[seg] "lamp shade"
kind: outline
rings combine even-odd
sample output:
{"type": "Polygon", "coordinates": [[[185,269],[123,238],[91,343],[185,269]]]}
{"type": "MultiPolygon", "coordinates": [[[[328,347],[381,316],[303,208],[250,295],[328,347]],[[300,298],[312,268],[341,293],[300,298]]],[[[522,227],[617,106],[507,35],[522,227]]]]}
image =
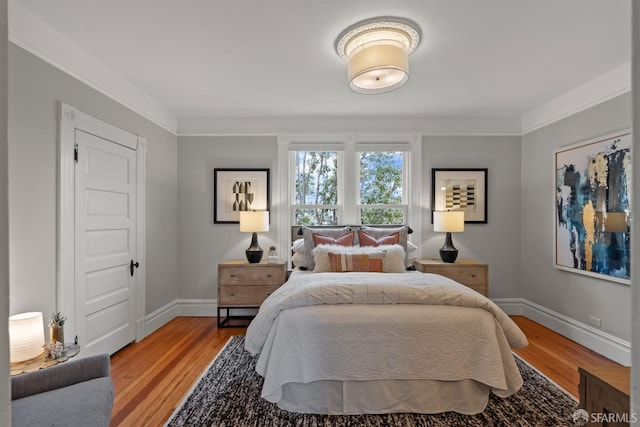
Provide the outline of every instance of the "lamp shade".
{"type": "Polygon", "coordinates": [[[434,232],[464,232],[464,211],[433,211],[434,219],[434,232]]]}
{"type": "Polygon", "coordinates": [[[420,34],[416,24],[405,19],[389,17],[380,17],[362,21],[346,29],[338,38],[336,42],[336,51],[347,62],[350,89],[358,93],[383,93],[399,88],[408,80],[408,57],[415,49],[420,41],[420,34]]]}
{"type": "Polygon", "coordinates": [[[40,312],[28,312],[14,315],[9,318],[10,358],[10,362],[15,363],[35,358],[44,352],[43,347],[45,343],[43,323],[43,314],[40,312]]]}
{"type": "Polygon", "coordinates": [[[240,232],[265,232],[269,231],[269,211],[241,211],[239,220],[240,228],[240,232]]]}

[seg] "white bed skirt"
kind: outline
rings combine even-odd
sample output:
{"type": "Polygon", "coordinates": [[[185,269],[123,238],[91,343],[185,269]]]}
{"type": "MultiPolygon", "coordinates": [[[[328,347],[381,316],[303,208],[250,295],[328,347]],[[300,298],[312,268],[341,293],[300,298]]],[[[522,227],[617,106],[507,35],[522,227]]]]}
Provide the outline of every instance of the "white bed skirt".
{"type": "Polygon", "coordinates": [[[300,307],[282,311],[273,324],[257,363],[256,371],[264,377],[262,397],[288,411],[302,413],[339,414],[388,413],[408,412],[419,413],[438,413],[453,411],[465,414],[475,414],[484,411],[491,392],[501,397],[508,397],[522,386],[522,378],[501,327],[487,311],[475,308],[403,304],[387,305],[365,305],[343,304],[300,307]]]}
{"type": "Polygon", "coordinates": [[[432,414],[450,411],[470,415],[482,412],[487,405],[490,391],[488,386],[473,380],[445,381],[427,380],[392,380],[346,381],[326,380],[328,381],[316,381],[308,384],[290,383],[283,385],[281,398],[277,403],[278,407],[291,412],[321,414],[344,414],[349,415],[366,413],[373,414],[398,413],[419,413],[432,414]]]}

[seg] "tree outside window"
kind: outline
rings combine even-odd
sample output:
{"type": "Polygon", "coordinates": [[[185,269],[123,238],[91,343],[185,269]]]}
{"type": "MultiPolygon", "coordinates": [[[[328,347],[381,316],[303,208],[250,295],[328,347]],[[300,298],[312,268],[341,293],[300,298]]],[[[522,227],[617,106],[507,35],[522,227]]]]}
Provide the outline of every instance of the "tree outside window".
{"type": "Polygon", "coordinates": [[[338,153],[326,151],[295,151],[295,176],[294,225],[333,225],[338,224],[338,153]]]}
{"type": "Polygon", "coordinates": [[[360,216],[360,223],[373,225],[378,224],[387,224],[400,225],[405,223],[406,209],[404,202],[404,152],[396,152],[377,151],[373,152],[362,152],[359,157],[360,161],[359,192],[360,202],[358,207],[360,216]]]}
{"type": "Polygon", "coordinates": [[[405,224],[407,208],[405,201],[406,173],[406,153],[402,151],[370,151],[357,153],[355,167],[340,169],[339,151],[294,151],[292,157],[295,166],[294,171],[295,190],[292,205],[292,220],[295,225],[336,225],[340,223],[343,210],[351,212],[350,217],[357,217],[360,223],[369,225],[384,224],[398,225],[405,224]],[[355,183],[357,187],[353,199],[344,201],[344,206],[340,203],[342,190],[338,177],[342,174],[355,174],[350,181],[355,183]]]}

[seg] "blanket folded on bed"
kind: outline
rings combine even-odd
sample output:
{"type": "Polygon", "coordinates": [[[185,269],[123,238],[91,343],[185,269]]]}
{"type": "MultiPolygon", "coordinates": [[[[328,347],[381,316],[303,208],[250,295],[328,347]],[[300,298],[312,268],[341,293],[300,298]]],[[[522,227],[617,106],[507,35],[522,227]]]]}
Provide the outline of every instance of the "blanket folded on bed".
{"type": "Polygon", "coordinates": [[[282,310],[295,307],[326,304],[416,304],[447,305],[480,308],[490,312],[502,328],[511,348],[521,348],[528,344],[526,337],[515,323],[492,301],[468,287],[443,276],[418,272],[392,273],[333,273],[329,272],[319,273],[294,272],[286,283],[268,297],[264,302],[255,318],[248,327],[245,340],[245,349],[254,355],[260,353],[274,321],[282,310]]]}

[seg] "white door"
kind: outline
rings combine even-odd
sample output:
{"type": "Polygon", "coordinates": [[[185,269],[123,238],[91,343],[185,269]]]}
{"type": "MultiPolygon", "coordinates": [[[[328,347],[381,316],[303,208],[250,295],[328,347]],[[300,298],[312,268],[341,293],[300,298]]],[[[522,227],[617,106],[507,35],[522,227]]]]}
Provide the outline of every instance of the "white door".
{"type": "Polygon", "coordinates": [[[135,299],[136,225],[136,152],[132,149],[76,129],[75,134],[77,158],[75,186],[75,310],[76,332],[84,356],[102,353],[111,354],[135,340],[135,299]]]}

